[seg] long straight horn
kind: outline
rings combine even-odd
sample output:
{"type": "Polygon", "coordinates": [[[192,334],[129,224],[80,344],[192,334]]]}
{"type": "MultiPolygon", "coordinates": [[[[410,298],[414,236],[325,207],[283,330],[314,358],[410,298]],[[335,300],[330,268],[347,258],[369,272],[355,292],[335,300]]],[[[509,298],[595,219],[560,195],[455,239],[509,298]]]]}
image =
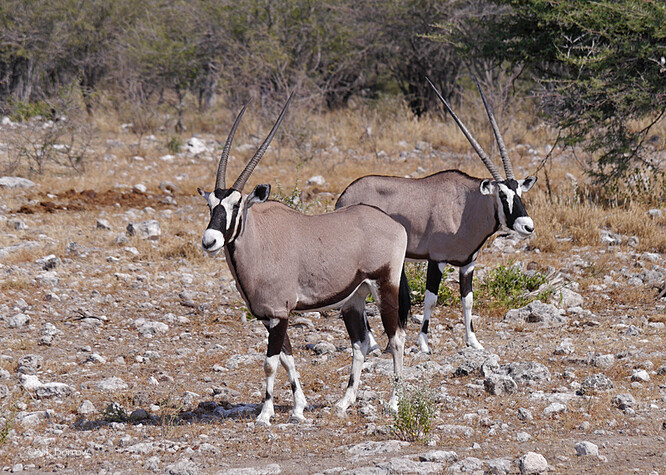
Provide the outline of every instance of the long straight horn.
{"type": "Polygon", "coordinates": [[[439,98],[453,118],[478,155],[493,177],[494,180],[499,181],[503,180],[496,166],[467,129],[452,109],[446,100],[442,96],[427,76],[426,79],[439,98]]]}
{"type": "Polygon", "coordinates": [[[227,164],[232,143],[236,130],[245,111],[251,100],[244,105],[244,106],[237,116],[224,146],[221,156],[218,168],[215,189],[225,189],[225,177],[227,164]]]}
{"type": "Polygon", "coordinates": [[[256,166],[263,156],[274,136],[279,126],[294,95],[293,91],[289,97],[278,118],[264,142],[247,165],[232,187],[233,190],[242,191],[243,187],[256,166]]]}
{"type": "Polygon", "coordinates": [[[505,144],[501,135],[495,118],[476,76],[472,76],[481,95],[485,107],[494,133],[497,143],[507,179],[515,179],[511,162],[508,155],[505,144]]]}

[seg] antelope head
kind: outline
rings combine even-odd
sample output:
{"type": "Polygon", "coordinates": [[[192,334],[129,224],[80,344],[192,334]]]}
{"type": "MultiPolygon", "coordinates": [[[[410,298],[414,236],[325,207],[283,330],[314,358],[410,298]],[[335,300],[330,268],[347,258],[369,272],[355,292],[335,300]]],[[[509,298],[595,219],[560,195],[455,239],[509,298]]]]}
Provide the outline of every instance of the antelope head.
{"type": "Polygon", "coordinates": [[[199,194],[205,198],[210,210],[210,220],[202,240],[202,247],[211,256],[216,255],[224,246],[233,242],[242,233],[242,222],[249,208],[254,204],[264,202],[269,198],[271,186],[267,184],[257,185],[253,191],[247,196],[243,194],[243,189],[248,179],[268,148],[282,120],[293,97],[293,92],[289,98],[268,136],[231,187],[227,188],[225,182],[226,169],[232,142],[235,132],[248,104],[243,107],[236,118],[226,142],[219,163],[214,192],[207,192],[197,188],[199,194]]]}
{"type": "Polygon", "coordinates": [[[500,224],[516,231],[523,236],[530,236],[534,230],[534,222],[529,216],[522,201],[522,193],[529,191],[538,179],[533,175],[521,180],[516,180],[514,174],[512,165],[493,113],[477,79],[473,77],[480,93],[497,142],[505,173],[506,179],[503,178],[495,164],[474,138],[430,80],[426,79],[472,146],[492,176],[493,180],[486,179],[481,182],[480,187],[481,194],[495,196],[500,224]]]}

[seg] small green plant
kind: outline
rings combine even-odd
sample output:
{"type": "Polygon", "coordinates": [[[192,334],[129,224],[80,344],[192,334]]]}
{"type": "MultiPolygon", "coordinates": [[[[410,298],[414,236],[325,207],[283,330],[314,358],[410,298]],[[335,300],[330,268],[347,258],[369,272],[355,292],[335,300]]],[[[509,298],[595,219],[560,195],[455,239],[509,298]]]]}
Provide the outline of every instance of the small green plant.
{"type": "Polygon", "coordinates": [[[505,266],[501,265],[491,271],[481,286],[476,297],[489,301],[490,306],[494,307],[513,308],[521,307],[535,300],[546,300],[553,289],[549,289],[535,293],[541,286],[547,282],[547,277],[538,272],[526,274],[518,266],[512,265],[505,266]]]}
{"type": "Polygon", "coordinates": [[[4,421],[0,430],[0,447],[6,442],[13,427],[13,423],[19,408],[14,404],[10,412],[5,416],[4,421]]]}
{"type": "MultiPolygon", "coordinates": [[[[408,263],[405,267],[405,273],[407,277],[411,293],[412,304],[423,305],[426,289],[426,263],[408,263]]],[[[454,292],[450,287],[445,284],[440,284],[437,300],[438,305],[451,306],[454,302],[454,292]]],[[[453,272],[452,266],[447,266],[443,273],[442,280],[446,281],[447,277],[453,272]]]]}
{"type": "Polygon", "coordinates": [[[103,414],[104,420],[108,422],[125,422],[128,420],[128,416],[123,406],[116,402],[111,402],[106,408],[103,414]]]}
{"type": "Polygon", "coordinates": [[[417,386],[412,386],[402,382],[397,382],[395,390],[398,401],[398,409],[394,416],[394,422],[391,429],[394,436],[401,440],[412,442],[420,441],[426,443],[429,441],[429,435],[432,428],[435,411],[435,403],[432,391],[427,383],[417,386]]]}
{"type": "Polygon", "coordinates": [[[51,106],[45,102],[41,101],[33,102],[21,101],[17,101],[10,105],[11,112],[10,119],[15,122],[23,122],[35,117],[40,116],[44,118],[51,118],[53,111],[51,106]]]}
{"type": "Polygon", "coordinates": [[[276,179],[276,184],[277,192],[274,197],[274,199],[285,204],[291,208],[296,210],[300,212],[304,212],[310,207],[307,205],[305,205],[301,199],[301,192],[298,180],[295,183],[294,188],[290,191],[284,191],[279,183],[276,179]]]}
{"type": "Polygon", "coordinates": [[[183,143],[182,139],[178,136],[172,136],[169,140],[166,145],[167,150],[171,153],[175,154],[180,152],[181,151],[183,147],[183,143]]]}

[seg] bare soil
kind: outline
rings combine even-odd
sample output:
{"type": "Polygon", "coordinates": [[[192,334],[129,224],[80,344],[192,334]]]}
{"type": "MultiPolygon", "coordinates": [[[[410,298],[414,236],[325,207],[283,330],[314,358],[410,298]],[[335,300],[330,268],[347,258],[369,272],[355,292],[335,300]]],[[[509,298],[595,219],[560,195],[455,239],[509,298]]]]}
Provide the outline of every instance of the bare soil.
{"type": "MultiPolygon", "coordinates": [[[[544,364],[552,374],[549,381],[519,386],[515,393],[492,396],[485,390],[481,373],[458,377],[445,363],[464,347],[460,304],[437,308],[430,329],[431,356],[418,353],[415,343],[419,324],[409,321],[405,361],[407,382],[429,386],[437,406],[430,443],[414,441],[396,450],[367,456],[352,456],[350,448],[363,442],[392,440],[393,416],[384,408],[392,389],[391,377],[381,370],[390,355],[370,354],[362,376],[360,399],[341,420],[331,407],[342,396],[351,363],[351,348],[338,313],[295,315],[289,332],[309,407],[305,424],[287,423],[293,397],[282,368],[276,384],[277,413],[271,427],[254,427],[264,388],[262,361],[267,338],[263,326],[248,316],[223,258],[204,259],[198,245],[209,212],[188,179],[173,193],[158,188],[153,175],[148,174],[146,193],[130,189],[142,176],[140,168],[119,181],[125,188],[77,189],[51,193],[45,180],[30,190],[0,190],[3,205],[0,248],[13,248],[0,259],[0,387],[0,468],[64,473],[165,472],[174,463],[185,460],[202,473],[249,467],[248,473],[270,473],[277,463],[282,473],[333,473],[371,467],[397,457],[414,456],[433,450],[453,450],[459,461],[472,456],[486,462],[500,457],[512,461],[512,472],[518,472],[517,459],[530,451],[542,454],[554,473],[663,473],[666,462],[666,353],[664,305],[653,285],[629,283],[632,274],[666,267],[663,254],[646,255],[627,246],[573,245],[548,253],[522,245],[519,252],[502,253],[489,242],[480,254],[479,272],[517,260],[547,266],[579,284],[586,312],[569,312],[567,325],[549,328],[528,324],[517,327],[502,322],[503,315],[476,303],[476,333],[486,349],[500,357],[500,363],[529,361],[544,364]],[[74,390],[67,396],[42,398],[19,384],[19,360],[27,354],[44,357],[35,372],[41,383],[64,382],[74,390]],[[150,219],[159,220],[163,234],[155,241],[125,234],[126,225],[150,219]],[[114,401],[128,412],[144,408],[150,419],[114,422],[104,410],[114,401]],[[603,372],[612,382],[612,389],[577,395],[585,378],[603,372]],[[629,393],[637,400],[633,411],[621,411],[611,401],[618,393],[629,393]],[[574,444],[585,439],[599,446],[599,456],[576,456],[574,444]],[[321,340],[334,344],[337,351],[319,356],[310,347],[321,340]],[[601,369],[593,364],[595,355],[615,355],[613,366],[601,369]],[[546,416],[543,410],[566,395],[565,411],[546,416]],[[248,404],[244,417],[225,417],[210,410],[221,407],[231,413],[248,404]],[[52,253],[59,259],[53,269],[46,270],[37,260],[52,253]],[[572,338],[574,353],[554,354],[563,339],[572,338]],[[97,384],[112,377],[122,380],[117,389],[103,390],[97,384]],[[8,321],[17,314],[28,315],[30,323],[13,328],[8,321]],[[49,346],[42,341],[48,322],[58,329],[49,346]],[[167,324],[151,335],[139,319],[167,324]],[[646,369],[650,380],[641,382],[630,380],[635,369],[646,369]],[[90,400],[97,412],[81,415],[79,405],[90,400]],[[96,219],[108,219],[113,230],[96,228],[96,219]],[[529,409],[533,419],[519,419],[519,408],[529,409]],[[25,421],[26,413],[37,413],[36,422],[25,421]],[[27,229],[14,229],[12,222],[19,219],[27,229]]],[[[369,317],[381,345],[386,345],[378,315],[369,317]]],[[[198,177],[212,183],[209,166],[201,167],[198,177]]],[[[274,168],[263,169],[263,175],[279,174],[274,168]]],[[[434,171],[447,165],[434,162],[434,171]]],[[[314,200],[322,194],[308,190],[314,200]]],[[[334,195],[342,190],[325,188],[334,195]]],[[[423,312],[415,305],[413,315],[423,312]]]]}

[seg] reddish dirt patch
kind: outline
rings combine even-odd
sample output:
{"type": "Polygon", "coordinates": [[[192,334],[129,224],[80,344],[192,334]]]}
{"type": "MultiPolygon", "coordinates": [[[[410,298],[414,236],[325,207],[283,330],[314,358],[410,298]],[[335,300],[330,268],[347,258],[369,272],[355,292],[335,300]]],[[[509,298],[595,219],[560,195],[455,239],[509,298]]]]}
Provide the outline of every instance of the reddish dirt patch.
{"type": "Polygon", "coordinates": [[[162,209],[170,206],[163,202],[163,195],[157,195],[135,191],[127,191],[107,190],[99,193],[93,190],[76,191],[71,189],[57,195],[41,193],[33,200],[40,200],[37,205],[25,205],[11,212],[17,214],[27,214],[52,213],[58,211],[85,211],[105,207],[110,207],[118,204],[123,208],[144,208],[149,206],[156,209],[162,209]]]}

